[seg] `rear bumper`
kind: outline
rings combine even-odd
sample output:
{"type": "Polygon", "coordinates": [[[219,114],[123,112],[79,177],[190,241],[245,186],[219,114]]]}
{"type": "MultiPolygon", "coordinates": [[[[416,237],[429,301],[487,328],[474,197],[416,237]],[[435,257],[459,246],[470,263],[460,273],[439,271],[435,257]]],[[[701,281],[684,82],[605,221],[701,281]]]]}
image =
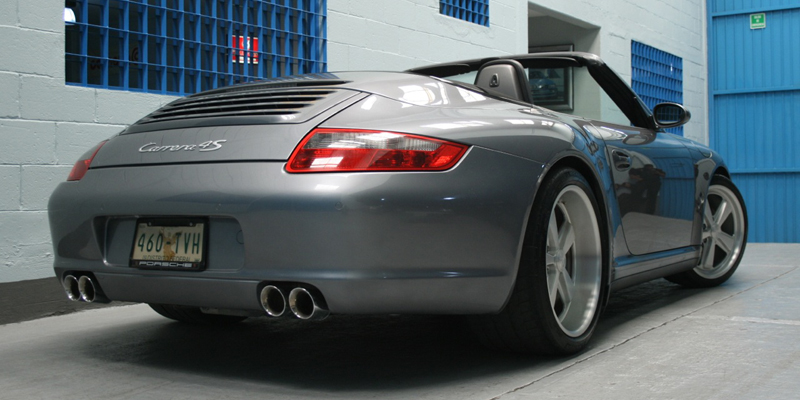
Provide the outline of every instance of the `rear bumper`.
{"type": "MultiPolygon", "coordinates": [[[[380,279],[306,280],[302,282],[316,287],[324,297],[329,309],[334,313],[351,314],[387,314],[392,313],[425,314],[463,314],[490,313],[498,311],[497,299],[493,302],[491,293],[503,293],[509,284],[506,276],[495,277],[444,279],[380,279]]],[[[225,279],[178,276],[152,276],[136,273],[109,273],[95,272],[94,277],[103,294],[111,300],[180,305],[259,312],[263,312],[259,299],[259,292],[266,282],[257,280],[225,279]]]]}
{"type": "Polygon", "coordinates": [[[525,225],[542,165],[521,158],[474,147],[456,168],[446,172],[416,173],[286,174],[282,162],[170,165],[93,169],[79,182],[63,182],[51,196],[49,210],[57,276],[77,270],[94,274],[106,297],[115,300],[259,311],[258,290],[265,282],[297,282],[315,286],[322,293],[332,313],[422,313],[453,314],[496,312],[502,308],[513,286],[525,225]],[[203,216],[210,220],[208,267],[202,271],[145,271],[128,267],[136,218],[156,216],[203,216]]]}

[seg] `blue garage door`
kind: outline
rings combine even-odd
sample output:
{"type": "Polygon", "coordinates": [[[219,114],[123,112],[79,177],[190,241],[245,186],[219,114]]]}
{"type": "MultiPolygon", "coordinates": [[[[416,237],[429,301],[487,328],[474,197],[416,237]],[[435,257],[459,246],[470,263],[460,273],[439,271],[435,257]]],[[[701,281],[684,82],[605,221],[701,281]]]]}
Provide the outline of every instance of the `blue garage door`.
{"type": "Polygon", "coordinates": [[[800,119],[800,0],[709,0],[709,57],[711,146],[722,154],[729,164],[734,180],[744,194],[750,218],[750,240],[756,242],[800,242],[800,119]]]}

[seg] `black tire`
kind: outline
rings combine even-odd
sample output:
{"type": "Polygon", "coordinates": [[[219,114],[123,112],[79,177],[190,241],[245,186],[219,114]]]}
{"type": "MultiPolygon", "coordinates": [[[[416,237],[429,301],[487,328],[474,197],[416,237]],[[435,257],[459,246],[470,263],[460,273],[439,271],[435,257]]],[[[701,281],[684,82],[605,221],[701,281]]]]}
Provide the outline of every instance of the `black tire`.
{"type": "Polygon", "coordinates": [[[473,317],[470,323],[481,342],[491,348],[521,353],[560,355],[575,354],[586,346],[596,327],[606,289],[608,265],[608,249],[607,228],[590,185],[580,173],[573,169],[567,168],[555,171],[548,176],[537,194],[529,220],[517,277],[512,294],[507,304],[499,314],[473,317]],[[569,281],[575,286],[570,290],[569,281]]]}
{"type": "Polygon", "coordinates": [[[740,192],[731,180],[721,175],[717,175],[712,178],[703,214],[702,239],[704,245],[696,268],[665,278],[670,281],[687,287],[698,288],[718,286],[728,280],[736,270],[743,256],[747,241],[748,225],[746,207],[740,192]]]}
{"type": "Polygon", "coordinates": [[[248,317],[210,314],[203,313],[198,307],[191,307],[174,305],[152,304],[148,304],[154,311],[163,316],[170,319],[185,323],[201,325],[224,325],[237,323],[246,319],[248,317]]]}

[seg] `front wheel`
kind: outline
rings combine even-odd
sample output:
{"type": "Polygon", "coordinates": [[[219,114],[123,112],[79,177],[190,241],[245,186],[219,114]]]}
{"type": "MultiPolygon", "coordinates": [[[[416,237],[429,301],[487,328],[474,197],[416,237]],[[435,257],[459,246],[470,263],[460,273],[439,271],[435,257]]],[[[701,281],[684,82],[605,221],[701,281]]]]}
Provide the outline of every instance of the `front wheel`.
{"type": "Polygon", "coordinates": [[[490,347],[525,353],[556,354],[571,354],[582,350],[588,342],[598,321],[607,268],[605,247],[607,243],[605,225],[602,221],[596,199],[589,184],[583,176],[575,170],[567,168],[555,172],[546,179],[536,197],[526,235],[515,287],[507,305],[499,314],[474,318],[473,325],[480,339],[490,347]]]}
{"type": "Polygon", "coordinates": [[[743,256],[747,239],[748,225],[746,209],[743,199],[738,189],[730,179],[718,175],[713,178],[709,187],[707,198],[703,214],[702,235],[702,250],[698,265],[693,269],[666,278],[671,281],[689,287],[711,287],[719,285],[729,279],[737,268],[743,256]]]}

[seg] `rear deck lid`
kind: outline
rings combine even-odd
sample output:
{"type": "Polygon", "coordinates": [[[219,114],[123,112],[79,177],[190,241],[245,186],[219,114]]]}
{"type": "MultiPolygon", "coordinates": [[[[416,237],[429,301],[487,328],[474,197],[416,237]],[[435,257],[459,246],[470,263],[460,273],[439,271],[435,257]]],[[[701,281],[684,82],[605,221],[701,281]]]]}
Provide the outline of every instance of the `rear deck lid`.
{"type": "Polygon", "coordinates": [[[327,79],[293,81],[243,85],[210,91],[179,99],[146,116],[107,143],[93,161],[92,168],[132,165],[148,165],[178,163],[202,163],[206,162],[287,160],[297,144],[309,131],[331,116],[367,95],[358,91],[341,87],[344,81],[327,79]]]}

